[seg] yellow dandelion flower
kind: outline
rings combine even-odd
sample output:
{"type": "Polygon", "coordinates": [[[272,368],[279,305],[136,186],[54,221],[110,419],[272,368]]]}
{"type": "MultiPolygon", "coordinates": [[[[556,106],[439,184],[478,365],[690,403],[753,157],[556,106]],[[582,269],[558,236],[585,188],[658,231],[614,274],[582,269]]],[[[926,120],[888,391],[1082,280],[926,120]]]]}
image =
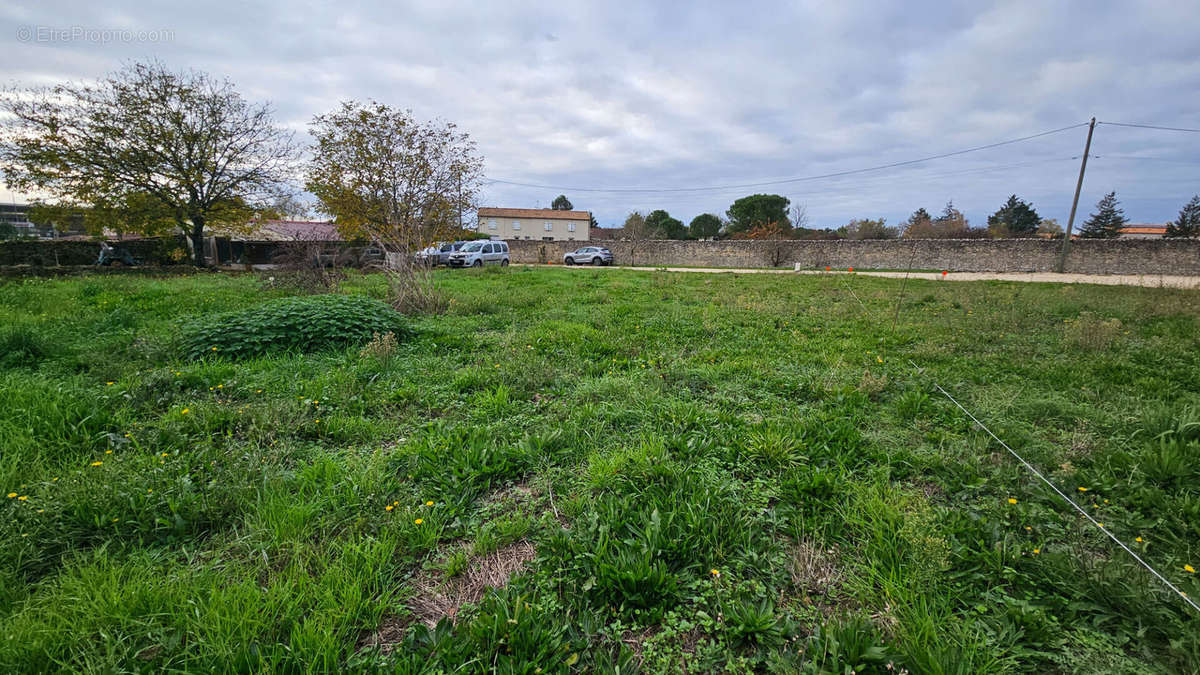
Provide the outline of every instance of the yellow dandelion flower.
{"type": "Polygon", "coordinates": [[[315,424],[319,424],[320,423],[320,419],[316,419],[315,422],[315,424]]]}
{"type": "Polygon", "coordinates": [[[212,346],[214,347],[211,347],[211,351],[218,351],[218,348],[216,346],[212,346]]]}
{"type": "Polygon", "coordinates": [[[258,389],[257,388],[256,393],[262,393],[262,389],[258,389]]]}
{"type": "Polygon", "coordinates": [[[420,525],[423,523],[423,519],[419,518],[418,518],[414,520],[414,522],[416,525],[420,525]]]}
{"type": "Polygon", "coordinates": [[[1081,486],[1076,489],[1080,492],[1087,492],[1089,488],[1081,486]]]}
{"type": "Polygon", "coordinates": [[[1025,530],[1027,531],[1031,531],[1032,529],[1032,527],[1030,526],[1025,526],[1025,530]]]}
{"type": "Polygon", "coordinates": [[[384,507],[386,511],[392,511],[394,508],[394,506],[392,505],[388,505],[384,507]]]}
{"type": "Polygon", "coordinates": [[[19,494],[15,492],[7,493],[7,497],[11,499],[12,498],[16,498],[19,494]]]}
{"type": "Polygon", "coordinates": [[[105,454],[111,455],[112,453],[113,455],[113,451],[110,449],[111,450],[106,450],[105,454]]]}
{"type": "Polygon", "coordinates": [[[1102,523],[1097,523],[1097,526],[1101,528],[1105,527],[1104,526],[1104,524],[1102,523]]]}
{"type": "Polygon", "coordinates": [[[721,576],[721,572],[719,570],[715,569],[711,569],[710,574],[715,578],[717,578],[721,576]]]}
{"type": "Polygon", "coordinates": [[[95,461],[90,464],[90,466],[95,467],[103,465],[101,461],[95,461]]]}
{"type": "Polygon", "coordinates": [[[181,410],[181,414],[185,414],[183,415],[189,414],[190,410],[189,408],[184,408],[181,410]]]}
{"type": "Polygon", "coordinates": [[[1032,553],[1036,555],[1041,553],[1039,548],[1034,548],[1036,549],[1033,549],[1032,553]]]}
{"type": "Polygon", "coordinates": [[[163,452],[159,455],[162,457],[164,457],[168,456],[169,453],[165,452],[163,452]]]}
{"type": "Polygon", "coordinates": [[[45,509],[37,509],[36,513],[44,513],[45,509]]]}
{"type": "Polygon", "coordinates": [[[1185,564],[1183,568],[1185,572],[1187,572],[1193,574],[1195,573],[1195,569],[1192,565],[1188,564],[1185,564]]]}
{"type": "Polygon", "coordinates": [[[1008,498],[1008,500],[1007,500],[1009,504],[1017,504],[1018,500],[1014,498],[1008,498]]]}
{"type": "Polygon", "coordinates": [[[883,363],[883,361],[881,357],[879,356],[877,356],[877,362],[881,364],[883,363]]]}
{"type": "Polygon", "coordinates": [[[23,495],[16,498],[20,501],[28,501],[28,497],[27,495],[23,495]]]}
{"type": "Polygon", "coordinates": [[[111,386],[115,384],[115,382],[111,381],[107,381],[106,384],[106,386],[111,386]]]}
{"type": "Polygon", "coordinates": [[[425,504],[427,506],[433,506],[435,502],[431,501],[426,501],[425,504]]]}
{"type": "Polygon", "coordinates": [[[1143,538],[1141,537],[1136,537],[1135,540],[1136,542],[1141,543],[1143,542],[1143,538]]]}
{"type": "Polygon", "coordinates": [[[215,387],[218,389],[222,389],[223,388],[223,384],[219,384],[215,387]]]}
{"type": "Polygon", "coordinates": [[[399,505],[399,501],[398,500],[393,502],[393,505],[399,505]]]}

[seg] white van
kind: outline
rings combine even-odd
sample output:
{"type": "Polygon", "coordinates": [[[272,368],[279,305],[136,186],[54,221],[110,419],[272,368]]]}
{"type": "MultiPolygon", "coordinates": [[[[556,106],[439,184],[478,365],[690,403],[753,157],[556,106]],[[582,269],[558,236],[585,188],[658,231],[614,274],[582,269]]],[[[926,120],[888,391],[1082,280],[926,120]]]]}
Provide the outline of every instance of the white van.
{"type": "Polygon", "coordinates": [[[451,267],[481,267],[486,264],[497,264],[503,267],[510,265],[509,249],[506,242],[500,241],[484,241],[476,240],[466,244],[449,256],[447,264],[451,267]]]}

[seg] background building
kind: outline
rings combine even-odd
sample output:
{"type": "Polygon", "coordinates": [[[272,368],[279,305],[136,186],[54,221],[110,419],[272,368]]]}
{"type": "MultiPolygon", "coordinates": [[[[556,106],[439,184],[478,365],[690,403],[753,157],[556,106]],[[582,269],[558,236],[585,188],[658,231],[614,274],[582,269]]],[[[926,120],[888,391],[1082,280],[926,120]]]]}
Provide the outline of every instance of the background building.
{"type": "Polygon", "coordinates": [[[500,240],[515,240],[519,239],[553,241],[588,241],[591,218],[591,213],[587,211],[574,211],[543,209],[522,209],[483,207],[478,210],[478,232],[500,240]]]}
{"type": "Polygon", "coordinates": [[[1167,228],[1167,224],[1140,224],[1132,223],[1121,228],[1119,238],[1124,239],[1148,239],[1161,238],[1165,235],[1167,228]]]}

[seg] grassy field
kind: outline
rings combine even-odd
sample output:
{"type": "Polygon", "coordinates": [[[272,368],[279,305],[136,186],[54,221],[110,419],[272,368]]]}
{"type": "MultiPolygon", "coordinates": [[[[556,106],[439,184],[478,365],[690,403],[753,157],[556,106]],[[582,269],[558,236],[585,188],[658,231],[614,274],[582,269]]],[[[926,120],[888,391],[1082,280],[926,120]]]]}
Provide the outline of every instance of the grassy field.
{"type": "MultiPolygon", "coordinates": [[[[288,295],[257,277],[203,274],[164,280],[119,276],[0,283],[0,605],[0,671],[773,672],[1121,672],[1200,672],[1200,616],[1045,488],[933,388],[938,382],[1192,598],[1200,593],[1200,430],[1200,293],[1165,289],[909,281],[897,315],[898,280],[842,276],[713,275],[550,269],[438,273],[451,305],[445,315],[414,318],[396,344],[235,360],[220,355],[184,360],[179,322],[288,295]]],[[[367,275],[346,281],[341,292],[382,296],[383,282],[367,275]]]]}

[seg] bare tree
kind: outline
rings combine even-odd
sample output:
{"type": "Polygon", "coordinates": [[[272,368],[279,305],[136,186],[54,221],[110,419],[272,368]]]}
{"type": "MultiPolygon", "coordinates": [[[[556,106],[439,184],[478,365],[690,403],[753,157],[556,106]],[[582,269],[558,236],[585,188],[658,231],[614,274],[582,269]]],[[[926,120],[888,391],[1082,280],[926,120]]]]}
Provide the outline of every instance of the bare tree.
{"type": "Polygon", "coordinates": [[[789,211],[791,223],[794,230],[807,230],[810,220],[806,205],[798,202],[794,202],[789,211]]]}
{"type": "Polygon", "coordinates": [[[292,134],[275,126],[269,105],[249,105],[229,83],[196,71],[172,72],[158,62],[130,65],[93,84],[66,83],[51,87],[6,90],[0,108],[9,114],[0,131],[0,164],[10,188],[46,192],[64,203],[101,209],[123,208],[140,201],[145,208],[147,227],[166,215],[192,240],[196,265],[203,265],[204,229],[217,223],[233,229],[244,228],[258,208],[284,191],[297,150],[292,134]]]}
{"type": "Polygon", "coordinates": [[[314,117],[310,130],[316,141],[313,158],[308,165],[306,188],[318,198],[321,211],[333,216],[346,239],[366,239],[380,244],[387,253],[387,272],[394,305],[403,312],[435,311],[443,305],[428,267],[415,259],[416,251],[459,229],[458,213],[476,208],[475,200],[482,181],[483,162],[472,140],[450,123],[417,121],[409,111],[393,109],[381,103],[344,102],[337,111],[314,117]]]}
{"type": "Polygon", "coordinates": [[[272,261],[278,266],[280,282],[304,293],[327,293],[335,289],[346,277],[342,264],[340,248],[336,242],[328,241],[315,231],[298,232],[294,239],[280,242],[277,247],[272,261]]]}

